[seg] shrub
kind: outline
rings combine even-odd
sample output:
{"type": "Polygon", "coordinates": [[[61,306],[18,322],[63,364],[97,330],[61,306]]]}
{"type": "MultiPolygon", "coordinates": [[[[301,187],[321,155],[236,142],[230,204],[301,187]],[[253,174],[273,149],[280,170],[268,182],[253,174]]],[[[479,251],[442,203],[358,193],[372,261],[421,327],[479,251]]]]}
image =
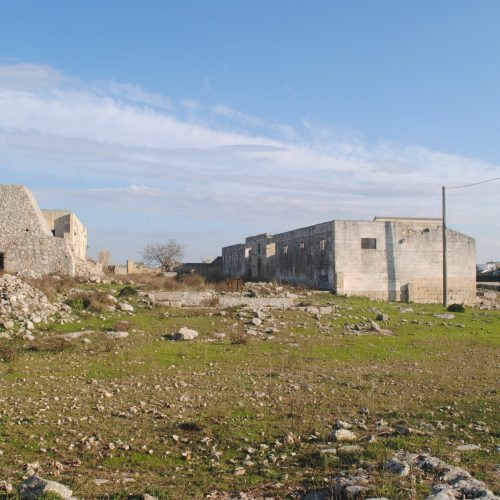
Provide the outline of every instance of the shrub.
{"type": "Polygon", "coordinates": [[[124,297],[137,295],[137,289],[134,287],[130,285],[126,285],[118,292],[119,297],[124,297]]]}
{"type": "Polygon", "coordinates": [[[450,312],[454,312],[461,313],[465,312],[465,307],[461,304],[452,304],[446,309],[450,312]]]}
{"type": "Polygon", "coordinates": [[[77,297],[70,299],[67,300],[66,303],[72,310],[76,312],[80,312],[88,308],[90,304],[90,300],[86,297],[80,296],[81,297],[77,297]]]}
{"type": "Polygon", "coordinates": [[[239,331],[237,332],[232,332],[229,337],[230,343],[234,345],[246,345],[248,342],[248,336],[243,332],[239,331]]]}
{"type": "Polygon", "coordinates": [[[220,304],[220,300],[218,296],[214,295],[211,296],[206,298],[205,298],[200,301],[200,306],[203,307],[216,307],[220,304]]]}
{"type": "Polygon", "coordinates": [[[19,346],[10,340],[0,342],[0,362],[10,363],[16,360],[18,356],[19,352],[19,346]]]}

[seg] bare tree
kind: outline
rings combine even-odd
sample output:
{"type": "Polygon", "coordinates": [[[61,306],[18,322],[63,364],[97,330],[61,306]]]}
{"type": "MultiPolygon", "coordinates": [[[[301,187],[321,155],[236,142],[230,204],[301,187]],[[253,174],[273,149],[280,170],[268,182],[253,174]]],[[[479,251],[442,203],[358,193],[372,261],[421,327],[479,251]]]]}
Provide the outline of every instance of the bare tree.
{"type": "Polygon", "coordinates": [[[185,247],[176,242],[174,239],[170,239],[167,243],[149,243],[144,249],[142,255],[145,263],[150,265],[158,264],[163,272],[168,272],[172,270],[172,268],[181,262],[184,256],[184,251],[185,247]]]}
{"type": "Polygon", "coordinates": [[[105,269],[109,266],[111,259],[111,255],[108,249],[102,249],[100,250],[99,250],[97,258],[99,263],[102,264],[102,268],[105,269]]]}
{"type": "Polygon", "coordinates": [[[213,256],[207,255],[203,255],[201,258],[201,263],[205,264],[209,264],[213,262],[214,258],[213,256]]]}

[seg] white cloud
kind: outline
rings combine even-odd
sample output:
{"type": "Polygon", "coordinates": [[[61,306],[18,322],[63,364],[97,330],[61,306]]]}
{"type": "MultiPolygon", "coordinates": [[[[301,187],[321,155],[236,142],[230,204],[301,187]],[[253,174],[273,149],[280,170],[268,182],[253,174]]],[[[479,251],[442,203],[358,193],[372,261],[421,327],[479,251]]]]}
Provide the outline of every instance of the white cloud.
{"type": "MultiPolygon", "coordinates": [[[[37,184],[43,197],[42,187],[55,186],[50,195],[62,203],[78,203],[82,212],[88,211],[91,225],[94,209],[101,205],[119,220],[123,211],[162,213],[182,219],[182,225],[217,225],[221,218],[228,221],[221,243],[228,243],[255,229],[276,231],[335,218],[370,218],[378,214],[437,216],[440,208],[440,188],[442,184],[461,184],[500,174],[500,167],[475,159],[430,150],[418,145],[402,145],[383,140],[373,146],[366,145],[355,135],[304,121],[301,129],[282,124],[274,124],[238,111],[224,104],[203,105],[193,100],[183,100],[180,107],[190,113],[189,120],[175,115],[176,106],[166,97],[150,93],[135,84],[111,82],[84,82],[67,76],[48,66],[15,63],[0,65],[0,174],[11,182],[25,182],[37,184]]],[[[492,228],[500,229],[495,210],[498,203],[497,186],[484,185],[482,189],[459,196],[458,192],[450,196],[450,222],[459,229],[479,237],[480,255],[500,252],[500,241],[486,240],[492,228]],[[489,230],[477,229],[478,218],[489,230]]],[[[193,249],[195,259],[204,250],[215,254],[217,248],[193,249]]],[[[141,224],[136,222],[127,229],[139,233],[141,224]]],[[[176,224],[170,218],[163,224],[176,224]]]]}

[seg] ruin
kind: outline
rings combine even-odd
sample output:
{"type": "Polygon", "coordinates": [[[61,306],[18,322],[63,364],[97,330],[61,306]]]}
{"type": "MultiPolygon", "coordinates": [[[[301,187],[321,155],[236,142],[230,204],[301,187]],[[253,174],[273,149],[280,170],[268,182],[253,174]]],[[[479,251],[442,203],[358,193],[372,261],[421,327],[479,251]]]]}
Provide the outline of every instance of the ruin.
{"type": "Polygon", "coordinates": [[[68,211],[54,210],[41,211],[33,195],[24,185],[0,185],[0,272],[4,271],[12,274],[21,273],[33,273],[37,275],[42,275],[54,273],[73,275],[91,271],[92,265],[86,260],[87,254],[87,230],[74,214],[68,211]]]}
{"type": "MultiPolygon", "coordinates": [[[[261,281],[275,281],[292,284],[299,284],[340,294],[366,296],[376,299],[397,301],[439,303],[442,299],[442,219],[425,218],[375,217],[373,221],[335,220],[274,235],[265,233],[245,238],[245,243],[224,247],[222,251],[224,276],[261,281]]],[[[448,252],[448,271],[449,301],[468,304],[474,300],[476,293],[476,256],[475,239],[447,228],[448,252]]]]}

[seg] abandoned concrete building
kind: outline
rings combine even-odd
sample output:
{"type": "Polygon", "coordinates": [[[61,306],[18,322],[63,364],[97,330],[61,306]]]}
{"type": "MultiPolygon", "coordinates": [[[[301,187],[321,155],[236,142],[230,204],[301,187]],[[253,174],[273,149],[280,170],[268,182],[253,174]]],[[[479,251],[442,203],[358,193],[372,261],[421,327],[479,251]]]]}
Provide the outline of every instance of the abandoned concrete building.
{"type": "MultiPolygon", "coordinates": [[[[440,302],[442,298],[442,219],[420,218],[377,217],[372,221],[335,220],[274,235],[265,233],[245,238],[245,243],[222,248],[223,274],[227,277],[238,277],[261,281],[275,281],[292,284],[301,284],[319,289],[330,290],[338,294],[366,296],[376,299],[413,302],[440,302]]],[[[449,300],[462,303],[470,303],[476,295],[476,256],[475,239],[447,228],[448,252],[448,274],[449,300]]]]}
{"type": "Polygon", "coordinates": [[[37,274],[45,274],[56,273],[72,275],[88,265],[86,260],[87,252],[87,230],[74,214],[68,211],[53,210],[41,211],[33,195],[24,185],[0,185],[0,271],[15,273],[32,271],[37,274]]]}

